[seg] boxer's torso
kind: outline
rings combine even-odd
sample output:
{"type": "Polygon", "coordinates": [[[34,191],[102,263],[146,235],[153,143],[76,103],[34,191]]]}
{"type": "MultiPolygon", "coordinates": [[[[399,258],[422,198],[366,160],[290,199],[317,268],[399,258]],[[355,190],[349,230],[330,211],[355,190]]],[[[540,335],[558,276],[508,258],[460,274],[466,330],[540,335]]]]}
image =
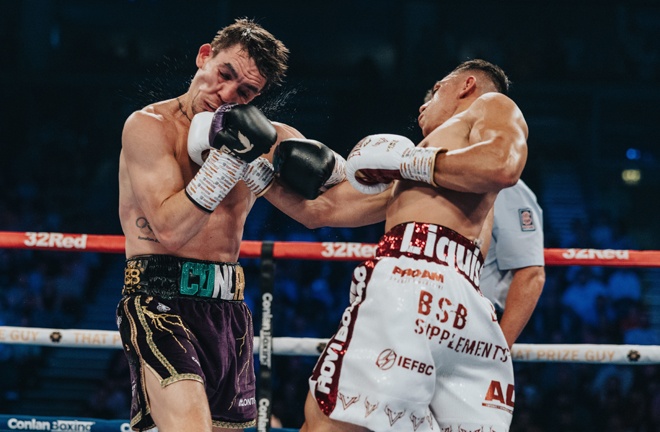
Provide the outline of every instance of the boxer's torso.
{"type": "MultiPolygon", "coordinates": [[[[386,231],[392,227],[404,222],[411,221],[427,222],[442,225],[452,229],[471,240],[478,238],[484,221],[498,194],[494,193],[481,194],[460,192],[440,187],[436,188],[430,185],[406,180],[401,180],[396,183],[387,211],[386,231]]],[[[468,110],[453,117],[431,132],[427,138],[420,143],[419,147],[428,147],[432,141],[452,150],[467,147],[471,144],[470,135],[475,119],[474,115],[468,110]]]]}
{"type": "MultiPolygon", "coordinates": [[[[175,251],[167,250],[160,242],[136,197],[135,188],[145,186],[140,184],[133,184],[127,172],[126,162],[123,152],[120,156],[119,177],[119,189],[120,195],[119,212],[121,225],[126,239],[126,257],[149,254],[167,254],[206,260],[233,262],[237,260],[246,218],[256,199],[242,181],[238,183],[210,216],[204,227],[186,243],[175,251]]],[[[162,143],[175,160],[180,170],[182,179],[181,190],[188,183],[200,168],[189,158],[187,151],[188,120],[184,118],[182,124],[174,115],[178,110],[177,100],[172,100],[150,106],[145,109],[162,119],[162,127],[166,128],[167,142],[162,143]]]]}

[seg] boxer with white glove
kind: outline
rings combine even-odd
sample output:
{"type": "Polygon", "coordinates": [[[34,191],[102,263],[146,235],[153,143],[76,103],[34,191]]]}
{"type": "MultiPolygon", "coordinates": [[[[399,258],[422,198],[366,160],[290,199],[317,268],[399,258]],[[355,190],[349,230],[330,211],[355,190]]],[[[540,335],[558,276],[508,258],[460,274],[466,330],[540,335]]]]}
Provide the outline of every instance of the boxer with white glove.
{"type": "Polygon", "coordinates": [[[393,180],[407,179],[426,183],[437,187],[433,179],[436,155],[447,151],[447,149],[438,147],[415,147],[414,143],[406,137],[390,134],[378,134],[365,137],[355,146],[347,158],[346,171],[347,179],[356,190],[366,194],[377,194],[387,189],[393,180]]]}
{"type": "Polygon", "coordinates": [[[315,140],[298,138],[285,140],[280,143],[274,152],[273,163],[276,175],[289,188],[309,200],[315,199],[322,193],[345,179],[345,159],[325,145],[315,140]]]}
{"type": "MultiPolygon", "coordinates": [[[[212,212],[236,184],[248,171],[249,163],[257,159],[261,154],[268,153],[278,137],[274,127],[261,111],[250,105],[227,104],[220,107],[210,116],[204,113],[197,114],[191,123],[188,139],[188,152],[193,161],[202,163],[199,171],[186,187],[185,192],[190,200],[205,211],[212,212]],[[202,156],[208,150],[208,157],[202,156]],[[206,130],[206,141],[203,137],[206,130]]],[[[259,180],[263,175],[263,164],[254,178],[259,180]]],[[[262,193],[261,182],[255,182],[257,190],[262,193]]],[[[250,170],[253,174],[257,171],[250,170]]]]}

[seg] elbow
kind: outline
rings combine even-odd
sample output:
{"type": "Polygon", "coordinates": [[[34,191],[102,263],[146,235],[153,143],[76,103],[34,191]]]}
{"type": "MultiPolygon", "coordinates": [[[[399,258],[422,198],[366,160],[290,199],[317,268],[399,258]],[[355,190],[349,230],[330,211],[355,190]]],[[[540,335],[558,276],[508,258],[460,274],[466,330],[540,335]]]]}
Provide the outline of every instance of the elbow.
{"type": "Polygon", "coordinates": [[[176,252],[184,246],[188,240],[179,234],[177,234],[177,230],[173,229],[162,229],[158,231],[154,230],[154,233],[159,244],[169,251],[172,252],[176,252]]]}
{"type": "Polygon", "coordinates": [[[502,167],[494,171],[489,174],[481,192],[498,192],[504,189],[514,186],[520,178],[520,173],[506,167],[502,167]]]}
{"type": "Polygon", "coordinates": [[[520,166],[509,159],[506,159],[497,165],[496,171],[492,173],[490,180],[492,188],[497,191],[514,186],[519,181],[524,165],[520,166]]]}
{"type": "Polygon", "coordinates": [[[319,220],[304,224],[305,227],[311,230],[321,228],[330,226],[330,224],[324,223],[319,223],[319,220]]]}
{"type": "Polygon", "coordinates": [[[307,207],[302,211],[291,211],[291,209],[284,209],[280,208],[283,212],[289,216],[297,222],[301,224],[308,229],[314,229],[326,226],[324,223],[324,219],[322,213],[315,211],[309,207],[307,207]]]}
{"type": "Polygon", "coordinates": [[[312,230],[326,226],[322,223],[321,222],[320,224],[318,220],[301,220],[303,221],[298,221],[306,228],[312,230]]]}
{"type": "Polygon", "coordinates": [[[306,214],[305,217],[298,221],[306,228],[311,230],[328,226],[330,226],[329,222],[325,218],[323,212],[319,213],[315,212],[310,214],[306,214]]]}
{"type": "Polygon", "coordinates": [[[502,167],[496,176],[496,182],[502,189],[514,186],[519,180],[523,170],[524,166],[520,164],[516,161],[514,161],[509,158],[509,159],[503,162],[502,167]]]}
{"type": "Polygon", "coordinates": [[[493,177],[494,183],[502,189],[514,186],[519,180],[526,163],[526,151],[517,143],[503,137],[499,140],[502,144],[502,148],[508,149],[497,155],[499,160],[497,173],[493,177]]]}
{"type": "Polygon", "coordinates": [[[546,279],[545,272],[545,267],[538,267],[532,279],[532,286],[534,286],[536,291],[537,297],[541,296],[545,283],[546,279]]]}
{"type": "Polygon", "coordinates": [[[319,195],[317,198],[307,201],[304,210],[291,215],[296,221],[300,223],[308,229],[315,229],[325,227],[334,226],[336,215],[336,208],[331,201],[328,201],[323,195],[319,195]]]}
{"type": "Polygon", "coordinates": [[[505,169],[500,172],[495,181],[501,190],[502,189],[508,188],[513,186],[517,183],[520,178],[520,172],[516,170],[509,169],[505,169]]]}

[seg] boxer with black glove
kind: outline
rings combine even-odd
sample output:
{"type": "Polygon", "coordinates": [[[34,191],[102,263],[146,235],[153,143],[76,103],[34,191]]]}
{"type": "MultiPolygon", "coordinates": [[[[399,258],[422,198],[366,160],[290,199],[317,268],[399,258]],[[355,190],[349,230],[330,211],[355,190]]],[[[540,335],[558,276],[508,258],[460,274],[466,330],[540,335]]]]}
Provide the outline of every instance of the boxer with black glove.
{"type": "Polygon", "coordinates": [[[307,199],[312,200],[331,187],[339,183],[345,179],[345,159],[340,155],[321,143],[315,140],[298,138],[285,140],[280,143],[274,152],[273,163],[276,174],[285,186],[307,199]]]}
{"type": "MultiPolygon", "coordinates": [[[[189,199],[205,211],[212,212],[236,184],[250,170],[249,163],[268,152],[277,139],[277,133],[274,127],[258,108],[248,105],[225,104],[212,113],[200,113],[193,118],[188,137],[188,152],[192,160],[201,165],[200,170],[184,189],[189,199]],[[204,158],[204,154],[208,149],[208,156],[204,158]]],[[[255,179],[260,179],[264,172],[260,168],[255,179]]]]}

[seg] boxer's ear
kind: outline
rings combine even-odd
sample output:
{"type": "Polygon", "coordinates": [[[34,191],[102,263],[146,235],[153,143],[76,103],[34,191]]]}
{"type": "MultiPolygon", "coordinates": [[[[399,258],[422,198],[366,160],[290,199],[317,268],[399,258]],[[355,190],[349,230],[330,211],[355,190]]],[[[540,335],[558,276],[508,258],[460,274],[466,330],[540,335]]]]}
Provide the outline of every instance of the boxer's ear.
{"type": "Polygon", "coordinates": [[[213,50],[210,44],[207,43],[200,46],[196,59],[196,66],[201,69],[209,59],[213,57],[213,50]]]}
{"type": "Polygon", "coordinates": [[[459,94],[459,98],[463,98],[471,94],[476,88],[477,84],[477,80],[475,76],[473,75],[468,75],[463,82],[461,90],[459,94]]]}

